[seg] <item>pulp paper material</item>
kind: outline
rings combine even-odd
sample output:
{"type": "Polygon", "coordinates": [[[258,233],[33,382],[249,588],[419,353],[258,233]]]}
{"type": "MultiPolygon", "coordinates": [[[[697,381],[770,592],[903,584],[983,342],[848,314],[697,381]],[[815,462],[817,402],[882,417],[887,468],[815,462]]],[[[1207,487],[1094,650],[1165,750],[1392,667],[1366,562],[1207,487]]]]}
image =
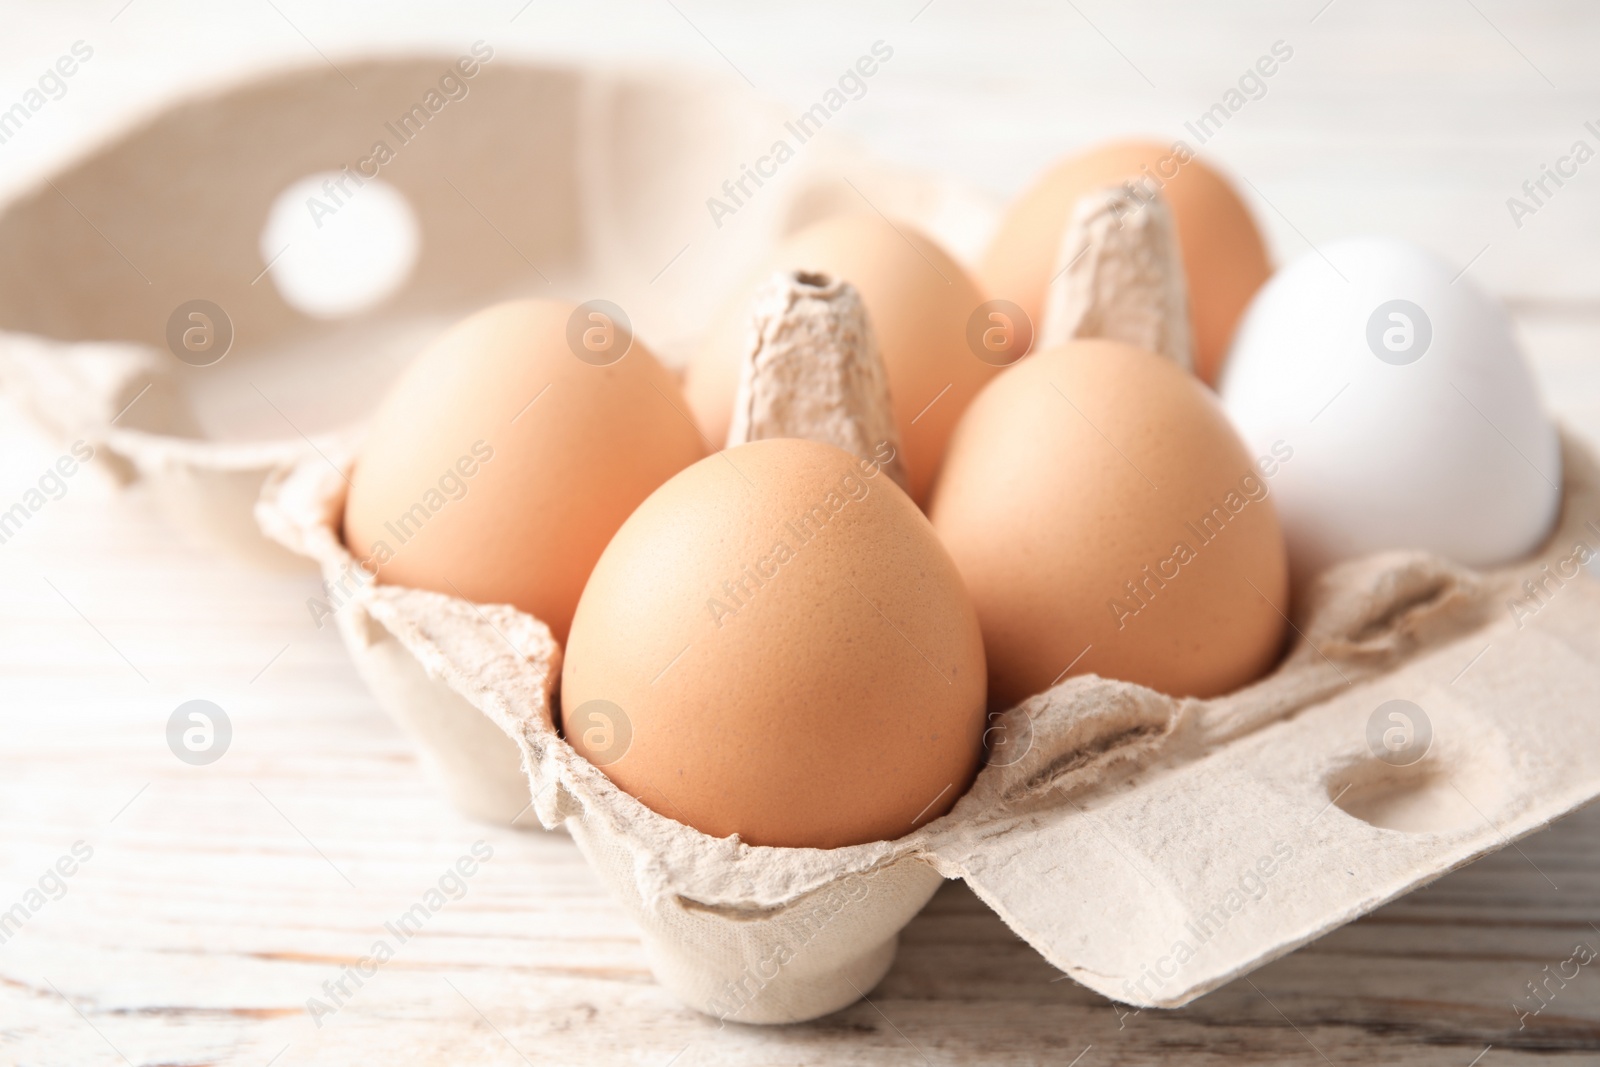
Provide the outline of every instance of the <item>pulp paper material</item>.
{"type": "Polygon", "coordinates": [[[1165,355],[1187,369],[1193,364],[1187,290],[1175,225],[1164,199],[1156,194],[1147,199],[1135,196],[1127,187],[1112,187],[1084,196],[1076,205],[1061,242],[1039,332],[1039,349],[1053,348],[1076,338],[1105,338],[1165,355]]]}
{"type": "MultiPolygon", "coordinates": [[[[356,60],[342,65],[361,93],[324,65],[281,71],[189,99],[96,147],[80,160],[0,206],[0,385],[57,436],[88,439],[121,477],[152,480],[174,523],[260,559],[272,558],[250,512],[268,471],[297,461],[367,416],[400,364],[440,324],[502,299],[531,295],[610,300],[623,308],[636,335],[668,363],[682,363],[725,298],[787,233],[840,210],[862,211],[862,199],[943,239],[958,254],[974,255],[988,235],[995,207],[964,188],[866,161],[827,129],[805,140],[777,172],[722,214],[706,207],[786,133],[789,115],[713,78],[670,72],[531,64],[478,50],[460,96],[427,121],[425,136],[396,137],[395,123],[455,69],[456,55],[356,60]],[[411,205],[421,231],[419,260],[397,291],[368,312],[336,323],[313,319],[286,302],[274,279],[300,253],[262,251],[262,227],[281,191],[312,174],[374,174],[411,205]],[[171,318],[182,304],[207,300],[225,316],[233,345],[215,366],[187,366],[168,350],[171,318]],[[85,231],[76,203],[117,239],[61,240],[85,231]],[[378,139],[391,153],[374,164],[378,139]]],[[[330,234],[342,223],[341,206],[362,190],[348,179],[305,207],[330,234]]]]}
{"type": "Polygon", "coordinates": [[[81,439],[93,447],[95,459],[124,484],[139,480],[148,482],[176,528],[229,547],[258,562],[280,566],[293,559],[262,539],[250,515],[268,470],[291,463],[316,445],[305,439],[244,443],[215,442],[201,438],[190,400],[173,377],[171,358],[142,345],[104,342],[65,343],[28,335],[0,333],[0,389],[50,438],[64,446],[81,439]]]}
{"type": "Polygon", "coordinates": [[[176,393],[159,354],[143,345],[100,342],[71,344],[28,335],[0,332],[0,390],[13,400],[23,414],[54,440],[65,445],[81,439],[95,447],[96,458],[124,482],[135,475],[126,458],[103,447],[120,422],[124,428],[148,425],[151,418],[174,434],[192,429],[192,420],[181,396],[176,393]]]}
{"type": "Polygon", "coordinates": [[[855,287],[846,281],[806,273],[778,273],[756,293],[750,341],[742,362],[727,448],[765,438],[800,437],[841,448],[859,460],[880,465],[903,490],[907,483],[889,396],[888,375],[865,307],[855,287]],[[886,444],[891,458],[885,462],[881,458],[886,444]]]}
{"type": "Polygon", "coordinates": [[[962,878],[1056,966],[1105,995],[1141,1006],[1175,1007],[1471,860],[1538,828],[1600,795],[1600,667],[1600,582],[1566,560],[1600,545],[1600,468],[1569,437],[1564,519],[1537,560],[1498,572],[1475,573],[1422,553],[1392,553],[1353,562],[1323,574],[1296,623],[1301,635],[1275,673],[1240,692],[1210,701],[1177,701],[1095,678],[1072,680],[1009,711],[1008,733],[1034,737],[1031,751],[1007,768],[989,767],[947,820],[951,828],[933,847],[943,872],[962,878]],[[1421,758],[1385,748],[1385,734],[1403,728],[1432,734],[1421,758]],[[1512,608],[1527,598],[1522,582],[1556,572],[1536,616],[1512,608]],[[1412,702],[1405,725],[1382,712],[1394,699],[1412,702]]]}
{"type": "MultiPolygon", "coordinates": [[[[769,848],[709,837],[645,808],[580,757],[558,735],[550,708],[559,652],[536,622],[507,607],[483,607],[431,593],[375,585],[358,590],[357,602],[435,681],[434,700],[462,699],[507,732],[521,755],[534,808],[546,827],[567,826],[606,884],[639,923],[658,979],[698,1010],[743,1022],[792,1022],[834,1010],[866,993],[891,964],[896,936],[945,876],[962,878],[1053,965],[1107,996],[1141,1006],[1178,1006],[1600,796],[1600,583],[1574,561],[1600,546],[1600,466],[1568,437],[1564,518],[1538,558],[1494,572],[1474,572],[1422,553],[1387,553],[1327,571],[1297,613],[1291,650],[1268,678],[1217,700],[1173,699],[1135,685],[1088,676],[1071,679],[1005,713],[995,756],[951,812],[903,838],[829,850],[769,848]],[[1432,735],[1421,756],[1388,747],[1396,724],[1381,711],[1393,700],[1410,701],[1409,736],[1432,735]]],[[[336,571],[347,559],[335,533],[343,483],[323,466],[305,463],[270,485],[260,510],[267,530],[336,571]]]]}
{"type": "Polygon", "coordinates": [[[502,825],[530,825],[530,804],[521,753],[510,738],[511,720],[482,709],[441,679],[448,668],[465,679],[482,675],[499,689],[515,689],[507,678],[493,674],[498,667],[515,675],[520,700],[542,702],[559,673],[560,651],[544,624],[507,606],[480,605],[420,590],[376,585],[343,544],[340,531],[354,445],[348,440],[328,445],[323,455],[308,457],[299,466],[282,468],[268,479],[255,510],[263,532],[281,546],[318,564],[323,576],[323,595],[309,599],[307,608],[320,624],[333,619],[361,676],[384,709],[412,739],[428,775],[456,807],[472,817],[502,825]],[[456,617],[464,614],[473,620],[465,629],[476,636],[493,634],[511,657],[503,662],[496,650],[462,646],[453,637],[464,629],[456,617]]]}
{"type": "Polygon", "coordinates": [[[334,453],[337,467],[311,458],[270,478],[256,511],[263,530],[275,541],[319,563],[347,648],[387,710],[412,733],[429,768],[456,802],[473,783],[491,783],[504,813],[532,808],[545,828],[567,828],[609,888],[640,925],[658,979],[696,1009],[745,1023],[786,1022],[822,1015],[851,1003],[877,983],[892,963],[898,932],[930,898],[943,877],[913,843],[885,842],[839,850],[751,848],[734,839],[714,839],[656,814],[616,787],[558,736],[550,696],[559,674],[560,651],[542,623],[506,605],[475,605],[459,598],[365,581],[339,538],[346,487],[340,468],[349,455],[334,453]],[[498,731],[505,750],[473,753],[477,729],[487,723],[498,731]],[[443,729],[418,729],[431,721],[443,729]]]}

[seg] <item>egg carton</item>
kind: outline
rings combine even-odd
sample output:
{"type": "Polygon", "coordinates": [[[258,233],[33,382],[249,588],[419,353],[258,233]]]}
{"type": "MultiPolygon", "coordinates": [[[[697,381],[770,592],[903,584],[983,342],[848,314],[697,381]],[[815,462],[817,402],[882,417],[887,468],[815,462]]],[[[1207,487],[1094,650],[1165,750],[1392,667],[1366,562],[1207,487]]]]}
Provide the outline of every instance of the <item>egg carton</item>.
{"type": "MultiPolygon", "coordinates": [[[[408,694],[414,719],[439,706],[469,720],[477,708],[518,741],[540,822],[568,829],[609,888],[639,922],[657,979],[690,1005],[725,1019],[764,1024],[812,1018],[861,997],[891,966],[897,935],[945,877],[962,877],[1049,960],[1106,994],[1144,1005],[1176,1005],[1584,801],[1597,790],[1554,799],[1538,788],[1563,750],[1553,745],[1529,760],[1485,712],[1528,677],[1501,665],[1496,688],[1451,688],[1488,653],[1492,640],[1445,684],[1439,667],[1494,630],[1494,600],[1516,587],[1517,571],[1480,575],[1429,556],[1397,553],[1333,570],[1310,590],[1299,644],[1269,679],[1220,701],[1177,701],[1136,686],[1094,678],[1065,683],[1001,716],[991,731],[991,764],[950,814],[899,840],[828,850],[747,847],[735,838],[715,839],[652,812],[619,790],[560,739],[550,695],[560,667],[546,631],[490,622],[483,608],[450,598],[363,585],[381,599],[354,611],[346,633],[380,646],[435,681],[408,694]],[[1403,726],[1420,757],[1397,761],[1385,734],[1403,726]],[[1381,850],[1381,866],[1357,880],[1351,857],[1360,849],[1381,850]],[[1333,891],[1302,891],[1344,865],[1333,891]],[[1433,720],[1415,701],[1424,699],[1448,729],[1435,740],[1433,720]]],[[[891,426],[871,324],[848,282],[807,274],[775,277],[757,298],[729,447],[771,435],[824,440],[862,457],[891,426]]],[[[1183,290],[1164,209],[1154,204],[1142,231],[1099,227],[1116,194],[1086,197],[1062,241],[1062,258],[1085,264],[1051,295],[1044,334],[1135,338],[1184,362],[1183,290]]],[[[338,538],[342,486],[324,470],[311,466],[272,483],[259,511],[264,526],[291,548],[316,556],[330,576],[352,571],[338,538]]],[[[1572,518],[1523,582],[1574,582],[1588,547],[1572,541],[1572,518]]],[[[1588,514],[1597,482],[1592,460],[1568,461],[1570,515],[1588,514]]],[[[1580,684],[1553,721],[1572,716],[1595,686],[1580,684]]],[[[1553,771],[1568,783],[1584,781],[1571,764],[1553,771]]],[[[1561,655],[1535,647],[1537,670],[1561,655]]],[[[1555,637],[1585,633],[1580,615],[1555,637]]],[[[1567,643],[1567,660],[1582,664],[1584,648],[1567,643]]],[[[1595,589],[1581,606],[1593,619],[1595,589]]]]}
{"type": "MultiPolygon", "coordinates": [[[[1176,1006],[1600,795],[1596,661],[1600,590],[1571,562],[1600,536],[1593,522],[1600,471],[1578,444],[1565,440],[1564,513],[1544,551],[1515,567],[1477,573],[1422,554],[1376,556],[1327,571],[1299,603],[1296,644],[1269,678],[1215,701],[1175,700],[1126,683],[1075,677],[1003,713],[992,726],[990,762],[951,812],[903,838],[826,851],[759,847],[707,836],[649,811],[572,751],[556,730],[551,703],[561,652],[542,623],[514,609],[363,581],[339,537],[352,436],[396,366],[447,321],[496,297],[549,292],[616,299],[668,361],[681,361],[721,296],[783,234],[860,200],[917,224],[969,259],[987,232],[994,206],[955,187],[864,162],[823,130],[774,182],[712,230],[699,205],[767,146],[785,116],[700,79],[491,60],[427,132],[382,171],[419,214],[423,249],[410,278],[383,303],[337,324],[295,310],[262,275],[261,224],[276,193],[305,174],[354,164],[382,124],[409,110],[455,57],[345,62],[359,94],[326,67],[287,71],[183,101],[0,205],[0,387],[63,440],[85,437],[120,475],[153,483],[179,525],[255,554],[277,542],[322,568],[323,595],[361,673],[462,809],[504,823],[530,809],[545,827],[565,827],[639,924],[659,980],[696,1009],[739,1022],[787,1022],[821,1015],[868,993],[892,963],[898,933],[945,878],[962,878],[1052,964],[1105,995],[1139,1005],[1176,1006]],[[238,348],[214,367],[191,367],[166,350],[170,313],[199,297],[226,310],[238,348]],[[1394,728],[1381,709],[1395,699],[1425,710],[1429,754],[1402,767],[1369,735],[1394,728]],[[316,417],[271,402],[309,383],[316,417]],[[262,398],[248,413],[226,398],[262,398]],[[364,350],[394,357],[363,366],[364,350]]],[[[1149,319],[1149,348],[1183,350],[1172,315],[1149,319]]],[[[1092,280],[1068,273],[1060,299],[1093,303],[1092,280]]],[[[1070,315],[1058,327],[1070,336],[1093,324],[1070,315]]]]}
{"type": "MultiPolygon", "coordinates": [[[[263,536],[252,511],[270,474],[305,460],[327,464],[341,454],[406,360],[449,322],[499,297],[559,293],[581,300],[600,294],[621,305],[664,362],[681,365],[728,292],[786,234],[830,214],[874,205],[919,225],[952,248],[974,255],[991,226],[997,206],[979,193],[869,160],[826,127],[813,132],[790,161],[727,216],[710,217],[704,203],[770,147],[790,116],[719,79],[631,65],[627,70],[528,62],[492,54],[413,143],[400,144],[387,128],[435,86],[458,56],[365,59],[258,75],[176,102],[0,204],[0,394],[62,447],[82,439],[118,481],[147,488],[175,531],[266,566],[304,566],[304,559],[263,536]],[[261,231],[276,196],[304,175],[358,166],[380,136],[398,149],[379,174],[411,204],[420,228],[420,254],[407,280],[381,303],[344,319],[317,319],[289,304],[270,276],[261,231]],[[177,308],[201,298],[224,313],[230,341],[216,362],[179,358],[167,331],[177,308]]],[[[529,807],[517,751],[501,732],[446,704],[421,712],[391,691],[405,688],[409,656],[375,669],[373,657],[356,657],[369,686],[409,735],[450,800],[472,816],[505,824],[529,807]]]]}
{"type": "MultiPolygon", "coordinates": [[[[121,481],[146,483],[176,529],[266,563],[293,559],[260,535],[251,511],[269,471],[325,450],[369,413],[406,360],[450,322],[497,299],[522,295],[603,296],[621,306],[667,364],[682,363],[726,294],[783,235],[837,211],[878,208],[915,223],[958,250],[974,253],[994,219],[995,203],[949,181],[934,181],[866,159],[830,128],[813,129],[775,176],[754,185],[748,174],[793,118],[721,79],[633,65],[626,69],[524,62],[481,43],[467,56],[377,57],[254,75],[174,102],[126,131],[118,131],[0,205],[0,392],[63,447],[81,438],[121,481]],[[374,170],[409,204],[420,233],[420,252],[407,278],[370,307],[334,319],[293,305],[276,282],[298,253],[264,247],[264,225],[280,192],[309,174],[374,170]],[[180,306],[209,301],[217,351],[177,354],[172,324],[180,306]],[[394,124],[434,93],[448,73],[457,88],[418,132],[394,124]],[[393,150],[387,163],[367,164],[379,139],[393,150]],[[455,63],[467,57],[476,73],[463,77],[455,63]],[[712,197],[733,211],[707,212],[712,197]]],[[[321,222],[336,225],[344,198],[323,193],[321,222]]]]}
{"type": "MultiPolygon", "coordinates": [[[[991,759],[952,811],[901,838],[829,850],[753,846],[707,835],[657,814],[617,788],[560,737],[551,709],[561,653],[542,623],[512,608],[375,583],[356,585],[338,615],[353,658],[401,716],[434,724],[440,741],[491,725],[515,742],[534,812],[546,828],[566,828],[607,886],[638,923],[656,978],[689,1006],[723,1019],[776,1024],[821,1016],[866,995],[892,965],[898,934],[946,878],[961,878],[1052,965],[1105,996],[1139,1006],[1176,1007],[1478,857],[1507,845],[1600,796],[1600,584],[1580,565],[1600,542],[1600,463],[1570,434],[1565,435],[1563,514],[1542,551],[1511,567],[1477,572],[1425,553],[1386,553],[1335,566],[1314,581],[1296,614],[1292,647],[1269,677],[1215,700],[1175,699],[1127,682],[1075,676],[999,715],[991,730],[991,759]],[[1421,757],[1403,765],[1381,735],[1404,729],[1421,757]],[[1544,591],[1529,616],[1529,589],[1544,591]]],[[[316,560],[330,584],[355,569],[338,536],[346,483],[326,462],[305,460],[271,478],[257,512],[265,530],[288,547],[316,560]]],[[[462,753],[462,781],[481,771],[462,753]]]]}

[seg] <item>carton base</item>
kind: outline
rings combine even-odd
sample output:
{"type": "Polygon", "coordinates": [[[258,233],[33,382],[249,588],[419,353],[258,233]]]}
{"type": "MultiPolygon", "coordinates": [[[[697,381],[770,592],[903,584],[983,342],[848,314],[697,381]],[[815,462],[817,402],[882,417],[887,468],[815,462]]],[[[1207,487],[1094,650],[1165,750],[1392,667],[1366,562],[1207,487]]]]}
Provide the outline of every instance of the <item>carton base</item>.
{"type": "Polygon", "coordinates": [[[840,1010],[870,993],[892,966],[898,947],[898,933],[924,906],[945,879],[926,859],[904,856],[881,867],[843,877],[834,884],[777,907],[707,905],[680,895],[650,902],[641,894],[630,851],[605,827],[579,817],[565,824],[601,880],[639,924],[652,971],[658,982],[686,1005],[727,1023],[772,1024],[803,1022],[840,1010]]]}
{"type": "Polygon", "coordinates": [[[540,830],[529,796],[528,782],[517,746],[503,730],[441,680],[430,677],[414,657],[386,628],[353,609],[348,620],[342,619],[340,629],[358,672],[383,709],[414,742],[414,749],[427,774],[455,808],[471,818],[501,826],[540,830]]]}
{"type": "Polygon", "coordinates": [[[746,982],[755,995],[742,1001],[726,993],[708,997],[705,961],[670,939],[647,936],[643,940],[653,974],[658,983],[686,1005],[724,1021],[756,1025],[787,1024],[812,1020],[849,1006],[871,992],[887,974],[897,956],[898,932],[885,941],[869,947],[856,956],[841,963],[837,971],[793,977],[780,974],[773,984],[757,988],[753,977],[746,982]]]}

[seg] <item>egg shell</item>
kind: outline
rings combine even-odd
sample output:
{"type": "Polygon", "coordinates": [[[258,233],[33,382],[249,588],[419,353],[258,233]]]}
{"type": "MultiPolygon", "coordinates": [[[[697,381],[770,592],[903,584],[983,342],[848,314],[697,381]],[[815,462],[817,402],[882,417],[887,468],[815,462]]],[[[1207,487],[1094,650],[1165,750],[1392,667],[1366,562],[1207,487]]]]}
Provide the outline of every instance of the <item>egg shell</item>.
{"type": "Polygon", "coordinates": [[[1210,385],[1215,383],[1239,317],[1271,271],[1265,244],[1245,204],[1226,179],[1183,146],[1151,142],[1114,142],[1085,151],[1055,166],[1011,205],[988,249],[978,275],[988,294],[1016,302],[1039,328],[1062,239],[1077,201],[1089,192],[1135,180],[1134,190],[1146,195],[1157,190],[1173,213],[1187,282],[1196,374],[1210,385]]]}
{"type": "Polygon", "coordinates": [[[1466,278],[1416,244],[1389,238],[1355,238],[1330,243],[1283,269],[1261,292],[1244,319],[1220,390],[1225,406],[1246,440],[1258,449],[1285,440],[1295,452],[1274,481],[1297,582],[1340,560],[1385,549],[1424,549],[1474,567],[1495,567],[1539,547],[1559,512],[1562,476],[1559,440],[1504,312],[1466,278]]]}
{"type": "Polygon", "coordinates": [[[957,571],[922,513],[887,476],[833,446],[797,439],[768,439],[737,447],[700,461],[665,484],[628,519],[601,557],[579,605],[566,652],[561,697],[565,735],[574,748],[652,810],[716,837],[738,834],[746,843],[820,849],[900,837],[949,810],[978,769],[985,718],[985,661],[979,625],[957,571]]]}
{"type": "Polygon", "coordinates": [[[456,324],[414,360],[374,415],[352,475],[344,523],[345,540],[356,557],[373,561],[379,581],[517,607],[546,623],[559,641],[564,640],[585,581],[610,537],[639,503],[667,479],[707,453],[690,419],[676,382],[636,337],[617,361],[601,366],[578,358],[568,343],[568,324],[575,305],[552,300],[522,300],[489,307],[456,324]]]}
{"type": "Polygon", "coordinates": [[[759,287],[779,271],[819,272],[853,284],[861,294],[886,368],[894,417],[900,433],[911,496],[924,503],[955,423],[968,402],[998,369],[975,356],[967,341],[968,321],[986,298],[968,272],[933,241],[905,223],[892,223],[877,215],[849,214],[825,219],[789,237],[731,299],[686,370],[685,393],[706,436],[719,443],[726,439],[741,366],[749,344],[753,301],[759,287]]]}
{"type": "Polygon", "coordinates": [[[1210,391],[1170,360],[1114,341],[1084,340],[1030,356],[1007,369],[977,397],[955,432],[929,515],[965,580],[981,620],[988,657],[991,701],[1003,706],[1044,690],[1066,675],[1091,673],[1138,683],[1171,695],[1209,697],[1235,689],[1267,671],[1280,650],[1288,605],[1285,549],[1269,486],[1210,391]]]}

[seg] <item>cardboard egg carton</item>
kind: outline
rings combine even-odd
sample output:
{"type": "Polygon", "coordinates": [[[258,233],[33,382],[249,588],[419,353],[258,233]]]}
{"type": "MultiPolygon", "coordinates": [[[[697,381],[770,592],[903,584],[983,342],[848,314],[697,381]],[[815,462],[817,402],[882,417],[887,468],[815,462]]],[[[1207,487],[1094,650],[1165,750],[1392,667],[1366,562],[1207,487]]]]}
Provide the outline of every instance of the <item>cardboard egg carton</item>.
{"type": "MultiPolygon", "coordinates": [[[[860,200],[920,225],[959,254],[974,252],[993,207],[950,186],[866,165],[820,134],[772,185],[711,231],[699,205],[772,137],[785,118],[697,80],[491,61],[429,131],[382,172],[414,205],[424,228],[419,266],[392,298],[349,323],[316,324],[287,305],[260,272],[259,229],[273,195],[306,173],[354,164],[382,124],[407,110],[455,57],[346,63],[360,94],[324,68],[288,72],[184,101],[0,206],[0,388],[64,441],[84,436],[120,474],[153,482],[181,525],[260,552],[249,503],[269,537],[322,569],[322,596],[363,676],[460,808],[504,824],[529,809],[545,827],[566,828],[640,927],[658,978],[691,1006],[742,1023],[813,1018],[866,994],[892,964],[897,934],[945,878],[962,878],[1052,964],[1105,995],[1137,1005],[1176,1006],[1556,818],[1599,795],[1600,588],[1574,560],[1599,543],[1600,466],[1569,438],[1565,444],[1563,518],[1538,557],[1495,572],[1471,572],[1429,555],[1391,553],[1328,571],[1296,606],[1294,644],[1271,676],[1221,699],[1181,700],[1094,676],[1070,679],[998,716],[989,762],[951,812],[903,838],[826,851],[761,847],[710,837],[649,811],[576,754],[558,734],[551,704],[561,653],[541,622],[514,609],[366,581],[339,538],[352,434],[395,365],[444,322],[499,297],[554,291],[583,300],[601,292],[630,310],[636,331],[670,360],[683,355],[723,294],[785,232],[860,200]],[[327,365],[379,348],[398,357],[321,394],[317,423],[238,425],[239,411],[219,402],[276,373],[283,388],[321,381],[327,365]],[[215,301],[231,318],[238,348],[213,368],[186,366],[165,351],[168,315],[197,296],[215,301]],[[1409,730],[1432,735],[1421,759],[1401,765],[1385,745],[1390,700],[1411,701],[1409,730]]],[[[1046,336],[1116,335],[1181,359],[1188,345],[1162,263],[1160,212],[1125,232],[1091,209],[1075,218],[1046,336]],[[1079,259],[1074,241],[1130,242],[1125,283],[1079,259]]]]}
{"type": "MultiPolygon", "coordinates": [[[[0,204],[0,391],[63,447],[81,438],[122,482],[146,482],[177,528],[266,563],[291,559],[259,534],[251,510],[269,471],[328,450],[371,411],[406,360],[451,322],[495,300],[535,294],[614,301],[667,364],[682,363],[729,290],[786,234],[830,213],[879,207],[970,253],[987,233],[995,204],[951,182],[932,180],[864,159],[828,128],[812,129],[803,144],[784,128],[791,116],[715,79],[631,66],[617,70],[521,62],[480,42],[464,76],[457,56],[378,58],[287,70],[211,87],[89,147],[75,160],[0,204]],[[278,194],[307,174],[374,171],[409,203],[421,232],[418,261],[400,287],[367,311],[337,321],[316,319],[285,301],[263,248],[263,226],[278,194]],[[181,305],[206,300],[220,351],[178,356],[172,321],[181,305]],[[756,186],[745,175],[778,136],[796,144],[776,176],[756,186]],[[448,74],[454,87],[418,132],[414,109],[448,74]],[[380,140],[393,158],[373,163],[380,140]]],[[[353,179],[319,198],[318,222],[336,226],[344,197],[363,195],[353,179]]]]}
{"type": "MultiPolygon", "coordinates": [[[[542,624],[514,609],[369,582],[340,609],[340,624],[364,677],[385,679],[379,695],[403,718],[436,723],[439,737],[488,721],[514,743],[539,822],[566,829],[641,929],[657,979],[695,1009],[743,1023],[779,1023],[816,1017],[865,995],[892,964],[897,935],[945,878],[961,878],[1051,964],[1110,998],[1145,1007],[1176,1007],[1476,858],[1503,846],[1600,797],[1600,582],[1576,562],[1600,541],[1600,463],[1569,435],[1564,440],[1564,505],[1559,524],[1538,556],[1499,571],[1472,571],[1425,553],[1389,553],[1343,564],[1321,575],[1296,612],[1291,650],[1268,677],[1216,700],[1174,699],[1133,684],[1089,676],[1072,678],[1000,715],[991,732],[991,761],[950,813],[899,839],[826,850],[748,846],[735,838],[715,839],[656,813],[619,789],[560,738],[551,710],[561,653],[542,624]],[[1419,758],[1401,765],[1380,738],[1391,729],[1409,729],[1419,758]],[[1406,724],[1386,717],[1389,701],[1411,701],[1406,724]]],[[[346,484],[326,463],[304,461],[270,480],[258,513],[270,535],[317,560],[330,583],[355,565],[337,536],[346,484]]]]}
{"type": "MultiPolygon", "coordinates": [[[[304,558],[262,535],[253,510],[270,475],[306,460],[334,470],[403,363],[450,322],[499,298],[555,294],[582,301],[601,294],[623,306],[664,363],[681,364],[730,290],[788,233],[840,210],[865,210],[863,199],[927,230],[953,249],[974,253],[992,225],[995,203],[960,186],[868,161],[825,127],[812,131],[775,178],[745,189],[732,214],[707,215],[706,198],[732,203],[720,186],[772,145],[790,116],[716,80],[679,72],[535,64],[500,56],[477,60],[465,94],[428,120],[424,136],[401,144],[392,127],[460,58],[443,56],[356,60],[341,66],[361,91],[322,64],[211,87],[88,149],[58,172],[0,204],[0,395],[64,449],[82,439],[118,481],[145,486],[176,530],[262,564],[304,566],[304,558]],[[261,228],[278,193],[307,174],[359,167],[379,137],[397,150],[378,175],[408,199],[421,227],[421,253],[408,279],[386,301],[346,321],[316,321],[287,303],[264,268],[261,228]],[[230,343],[214,362],[178,358],[168,333],[176,308],[203,298],[225,313],[230,343]]],[[[370,688],[416,743],[420,756],[453,803],[473,816],[505,824],[529,807],[517,749],[460,702],[421,706],[405,699],[411,658],[355,657],[370,688]]],[[[320,626],[354,578],[340,573],[307,610],[320,626]]]]}
{"type": "MultiPolygon", "coordinates": [[[[1267,678],[1216,700],[1175,699],[1136,685],[1090,676],[1070,679],[1000,715],[988,733],[989,762],[950,813],[901,838],[829,850],[759,847],[708,835],[656,813],[617,788],[562,739],[552,699],[560,653],[537,622],[508,607],[489,609],[440,595],[363,583],[341,624],[366,675],[407,665],[397,716],[422,720],[443,707],[465,722],[476,709],[516,743],[539,822],[568,830],[612,893],[638,922],[657,979],[697,1010],[746,1023],[783,1023],[816,1017],[862,997],[891,966],[898,934],[946,877],[961,877],[1024,939],[1071,976],[1108,996],[1142,1006],[1177,1006],[1599,796],[1600,728],[1589,710],[1600,693],[1600,586],[1585,572],[1600,496],[1600,470],[1592,456],[1566,441],[1564,515],[1539,558],[1495,572],[1474,572],[1425,553],[1387,553],[1330,569],[1302,594],[1290,651],[1267,678]],[[1526,614],[1529,590],[1543,590],[1536,617],[1526,614]]],[[[887,432],[888,395],[870,321],[848,282],[802,272],[775,276],[757,297],[729,446],[774,435],[821,439],[870,460],[874,431],[887,432]]],[[[317,560],[330,580],[355,566],[338,537],[345,484],[324,465],[305,464],[269,483],[258,513],[270,535],[317,560]]],[[[1182,311],[1181,280],[1156,267],[1143,297],[1055,301],[1049,312],[1123,335],[1160,310],[1182,311]]],[[[1123,250],[1166,264],[1159,234],[1123,250]]],[[[1088,244],[1114,261],[1124,235],[1103,233],[1088,244]]],[[[1105,291],[1091,276],[1082,291],[1105,291]]]]}

